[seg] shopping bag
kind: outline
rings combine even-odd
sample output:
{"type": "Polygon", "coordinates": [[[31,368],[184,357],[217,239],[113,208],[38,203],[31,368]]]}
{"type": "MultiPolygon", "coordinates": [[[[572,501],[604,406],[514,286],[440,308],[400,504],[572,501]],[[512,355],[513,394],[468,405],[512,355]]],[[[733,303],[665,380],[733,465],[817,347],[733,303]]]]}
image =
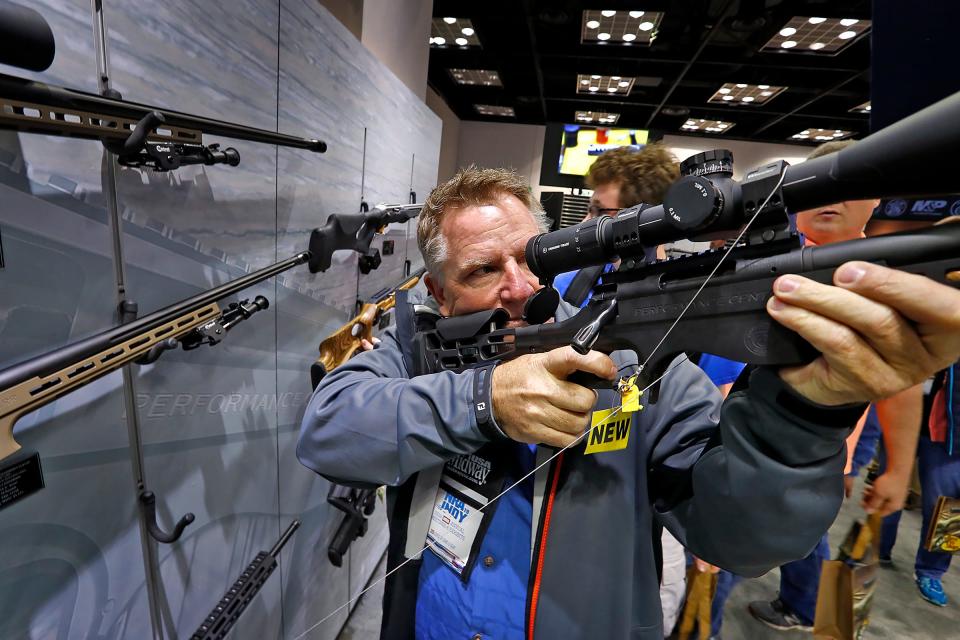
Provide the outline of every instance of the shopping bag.
{"type": "Polygon", "coordinates": [[[924,547],[927,551],[954,553],[960,551],[960,499],[940,496],[935,507],[925,538],[924,547]]]}
{"type": "Polygon", "coordinates": [[[859,640],[868,623],[879,565],[878,559],[880,520],[879,515],[870,515],[865,523],[855,522],[841,546],[837,560],[824,561],[822,566],[813,631],[814,637],[819,640],[859,640]]]}
{"type": "Polygon", "coordinates": [[[687,578],[687,594],[678,634],[678,640],[688,640],[696,623],[699,640],[709,640],[711,628],[711,609],[713,600],[716,593],[718,577],[716,573],[698,571],[695,564],[688,569],[687,578]]]}

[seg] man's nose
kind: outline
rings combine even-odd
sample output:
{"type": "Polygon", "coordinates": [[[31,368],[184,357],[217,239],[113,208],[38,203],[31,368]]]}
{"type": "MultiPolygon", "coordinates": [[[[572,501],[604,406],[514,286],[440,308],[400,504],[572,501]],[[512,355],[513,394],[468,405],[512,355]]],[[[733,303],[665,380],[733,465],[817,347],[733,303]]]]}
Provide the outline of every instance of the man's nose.
{"type": "Polygon", "coordinates": [[[516,301],[525,302],[535,291],[533,284],[530,279],[530,274],[526,271],[516,262],[511,262],[505,271],[504,279],[501,290],[501,297],[505,302],[510,301],[516,301]]]}

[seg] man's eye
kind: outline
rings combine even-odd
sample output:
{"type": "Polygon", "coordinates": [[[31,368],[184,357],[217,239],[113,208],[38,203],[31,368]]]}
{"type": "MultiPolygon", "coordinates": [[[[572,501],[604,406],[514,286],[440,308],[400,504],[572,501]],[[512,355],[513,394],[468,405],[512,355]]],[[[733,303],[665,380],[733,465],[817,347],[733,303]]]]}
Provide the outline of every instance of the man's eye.
{"type": "Polygon", "coordinates": [[[483,266],[475,269],[470,275],[486,275],[494,272],[493,267],[489,266],[483,266]]]}

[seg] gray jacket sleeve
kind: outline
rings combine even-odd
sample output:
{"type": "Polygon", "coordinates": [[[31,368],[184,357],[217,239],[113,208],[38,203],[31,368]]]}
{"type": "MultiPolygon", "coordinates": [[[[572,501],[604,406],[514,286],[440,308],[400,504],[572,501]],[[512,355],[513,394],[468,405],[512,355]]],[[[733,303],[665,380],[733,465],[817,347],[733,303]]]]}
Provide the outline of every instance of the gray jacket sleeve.
{"type": "Polygon", "coordinates": [[[651,439],[648,475],[651,497],[658,518],[687,549],[708,562],[744,576],[758,576],[772,568],[807,555],[834,520],[843,498],[844,441],[866,406],[833,408],[814,405],[791,390],[772,370],[760,368],[752,374],[748,391],[731,395],[720,408],[720,395],[704,373],[688,361],[667,376],[659,402],[655,405],[647,435],[651,439]]]}
{"type": "Polygon", "coordinates": [[[476,403],[490,404],[489,385],[476,398],[475,379],[481,370],[472,370],[461,373],[443,372],[409,379],[394,331],[385,332],[380,348],[361,353],[325,376],[308,403],[302,423],[296,454],[303,464],[337,483],[361,486],[399,485],[417,471],[439,465],[453,457],[474,451],[502,434],[493,422],[478,425],[476,403]]]}

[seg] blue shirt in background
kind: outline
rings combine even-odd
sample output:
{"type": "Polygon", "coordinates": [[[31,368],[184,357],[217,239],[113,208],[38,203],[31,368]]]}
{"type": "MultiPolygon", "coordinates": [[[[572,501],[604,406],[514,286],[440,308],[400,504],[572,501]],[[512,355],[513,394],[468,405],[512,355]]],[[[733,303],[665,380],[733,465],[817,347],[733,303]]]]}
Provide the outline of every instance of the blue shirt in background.
{"type": "Polygon", "coordinates": [[[733,361],[722,357],[706,353],[703,353],[698,363],[700,367],[708,376],[714,384],[718,386],[735,382],[738,377],[745,367],[745,363],[733,361]]]}
{"type": "MultiPolygon", "coordinates": [[[[561,273],[554,277],[553,287],[557,290],[562,298],[569,287],[572,281],[579,272],[578,270],[561,273]]],[[[592,289],[581,304],[580,307],[583,308],[592,297],[592,289]]],[[[604,268],[603,273],[611,272],[614,268],[613,263],[608,263],[604,268]]],[[[599,276],[597,282],[599,284],[599,276]]]]}

